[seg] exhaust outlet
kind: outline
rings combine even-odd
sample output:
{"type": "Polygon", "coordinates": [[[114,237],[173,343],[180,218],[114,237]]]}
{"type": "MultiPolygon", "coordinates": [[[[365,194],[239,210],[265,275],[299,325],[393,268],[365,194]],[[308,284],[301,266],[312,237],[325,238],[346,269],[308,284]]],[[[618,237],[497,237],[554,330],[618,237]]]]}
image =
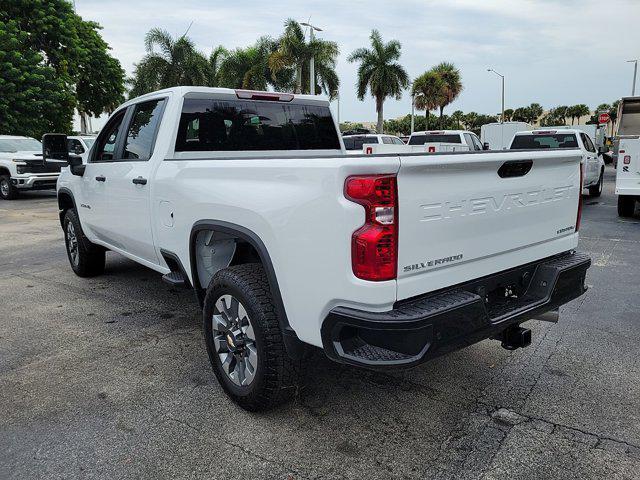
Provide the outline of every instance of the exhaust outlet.
{"type": "Polygon", "coordinates": [[[555,310],[551,310],[544,313],[538,315],[534,318],[531,320],[536,320],[554,323],[557,323],[559,319],[559,310],[557,309],[555,310]]]}

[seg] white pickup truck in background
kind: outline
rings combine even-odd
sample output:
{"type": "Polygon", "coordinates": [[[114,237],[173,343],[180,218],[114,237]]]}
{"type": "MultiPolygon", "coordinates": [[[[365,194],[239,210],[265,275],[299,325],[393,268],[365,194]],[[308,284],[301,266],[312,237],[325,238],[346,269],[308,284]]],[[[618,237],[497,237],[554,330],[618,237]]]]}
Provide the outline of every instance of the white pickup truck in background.
{"type": "Polygon", "coordinates": [[[579,149],[582,157],[583,175],[583,187],[588,189],[590,196],[597,197],[601,196],[604,180],[604,174],[605,164],[601,153],[597,149],[589,136],[585,133],[576,129],[551,129],[546,127],[541,129],[516,133],[510,146],[510,150],[554,149],[558,148],[565,149],[579,149]]]}
{"type": "Polygon", "coordinates": [[[404,142],[399,137],[390,135],[380,134],[358,134],[354,135],[343,135],[342,140],[347,153],[354,153],[361,154],[365,145],[386,145],[405,146],[404,142]]]}
{"type": "Polygon", "coordinates": [[[520,325],[530,319],[557,321],[557,307],[583,294],[590,257],[576,252],[581,210],[581,151],[565,150],[347,155],[327,101],[322,97],[199,87],[175,87],[130,100],[115,111],[99,135],[86,163],[67,153],[65,136],[45,135],[46,158],[67,158],[71,168],[63,170],[57,186],[60,217],[71,268],[80,276],[96,276],[105,270],[105,251],[114,251],[159,272],[172,285],[193,288],[203,307],[203,330],[212,367],[224,390],[239,404],[249,410],[266,409],[292,396],[306,351],[319,347],[333,361],[371,368],[409,367],[487,338],[498,339],[508,350],[529,345],[532,332],[520,325]]]}
{"type": "Polygon", "coordinates": [[[636,202],[640,200],[640,97],[627,97],[621,99],[618,111],[618,124],[615,143],[617,161],[616,166],[616,183],[615,192],[618,197],[618,215],[624,217],[632,217],[635,211],[636,202]]]}
{"type": "Polygon", "coordinates": [[[40,141],[28,137],[18,136],[0,135],[0,197],[4,200],[11,200],[17,198],[20,191],[31,190],[54,189],[61,169],[64,163],[60,162],[44,162],[42,155],[42,145],[40,141]]]}
{"type": "Polygon", "coordinates": [[[475,133],[462,130],[436,130],[434,131],[421,131],[413,132],[409,138],[408,145],[413,146],[426,145],[430,148],[426,150],[431,153],[436,153],[442,151],[482,151],[483,147],[479,139],[475,133]]]}

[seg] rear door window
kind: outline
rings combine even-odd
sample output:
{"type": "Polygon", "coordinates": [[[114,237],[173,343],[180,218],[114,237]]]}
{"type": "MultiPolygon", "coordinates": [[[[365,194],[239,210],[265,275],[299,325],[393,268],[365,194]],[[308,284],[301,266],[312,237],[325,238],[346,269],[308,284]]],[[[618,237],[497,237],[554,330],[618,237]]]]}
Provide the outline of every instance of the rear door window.
{"type": "Polygon", "coordinates": [[[151,156],[156,133],[160,120],[164,100],[160,99],[142,103],[136,104],[128,128],[124,148],[123,160],[128,160],[147,161],[151,156]]]}
{"type": "Polygon", "coordinates": [[[185,98],[176,141],[175,151],[236,151],[340,149],[339,137],[328,106],[309,105],[268,101],[199,99],[185,98]]]}
{"type": "Polygon", "coordinates": [[[582,133],[581,136],[584,146],[587,151],[595,153],[596,151],[595,147],[589,136],[586,134],[582,133]]]}

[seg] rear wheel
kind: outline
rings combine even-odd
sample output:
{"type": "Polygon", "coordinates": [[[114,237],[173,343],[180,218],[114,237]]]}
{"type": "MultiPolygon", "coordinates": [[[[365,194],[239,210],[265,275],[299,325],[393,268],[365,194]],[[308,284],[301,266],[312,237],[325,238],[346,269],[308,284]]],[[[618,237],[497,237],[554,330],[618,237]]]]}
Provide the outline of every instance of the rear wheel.
{"type": "Polygon", "coordinates": [[[19,190],[11,184],[10,177],[9,175],[0,175],[0,198],[7,200],[11,200],[17,198],[19,194],[19,190]]]}
{"type": "Polygon", "coordinates": [[[600,197],[603,189],[603,183],[604,171],[601,171],[598,182],[597,184],[589,187],[589,195],[592,197],[600,197]]]}
{"type": "Polygon", "coordinates": [[[622,217],[629,217],[633,216],[635,209],[635,198],[631,196],[619,195],[618,198],[618,202],[617,207],[618,211],[618,215],[622,217]]]}
{"type": "Polygon", "coordinates": [[[263,267],[259,264],[245,264],[226,268],[216,273],[210,283],[204,300],[203,317],[205,340],[209,356],[215,375],[226,393],[239,405],[249,411],[265,410],[288,401],[296,391],[299,368],[286,352],[276,311],[263,267]]]}
{"type": "Polygon", "coordinates": [[[69,261],[74,272],[81,277],[91,277],[99,275],[104,272],[105,264],[105,249],[90,242],[86,237],[83,232],[75,209],[69,209],[65,214],[63,222],[63,226],[65,237],[65,242],[69,261]]]}

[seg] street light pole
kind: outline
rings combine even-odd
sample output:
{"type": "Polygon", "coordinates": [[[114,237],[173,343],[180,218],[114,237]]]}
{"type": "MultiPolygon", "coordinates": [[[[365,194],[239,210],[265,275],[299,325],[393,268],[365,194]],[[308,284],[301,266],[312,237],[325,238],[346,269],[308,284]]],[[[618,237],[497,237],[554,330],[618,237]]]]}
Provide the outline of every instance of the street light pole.
{"type": "MultiPolygon", "coordinates": [[[[315,96],[315,65],[314,56],[312,56],[310,60],[310,94],[315,96]]],[[[307,22],[304,22],[300,25],[306,26],[310,28],[310,44],[314,39],[314,31],[322,31],[322,29],[311,24],[307,22]]]]}
{"type": "Polygon", "coordinates": [[[636,60],[629,60],[626,62],[630,63],[634,63],[634,70],[632,88],[632,96],[635,96],[635,91],[637,74],[638,64],[638,59],[634,59],[636,60]]]}
{"type": "Polygon", "coordinates": [[[487,72],[492,72],[501,77],[502,89],[502,106],[501,123],[504,123],[505,100],[505,76],[499,73],[493,69],[488,67],[487,72]]]}

